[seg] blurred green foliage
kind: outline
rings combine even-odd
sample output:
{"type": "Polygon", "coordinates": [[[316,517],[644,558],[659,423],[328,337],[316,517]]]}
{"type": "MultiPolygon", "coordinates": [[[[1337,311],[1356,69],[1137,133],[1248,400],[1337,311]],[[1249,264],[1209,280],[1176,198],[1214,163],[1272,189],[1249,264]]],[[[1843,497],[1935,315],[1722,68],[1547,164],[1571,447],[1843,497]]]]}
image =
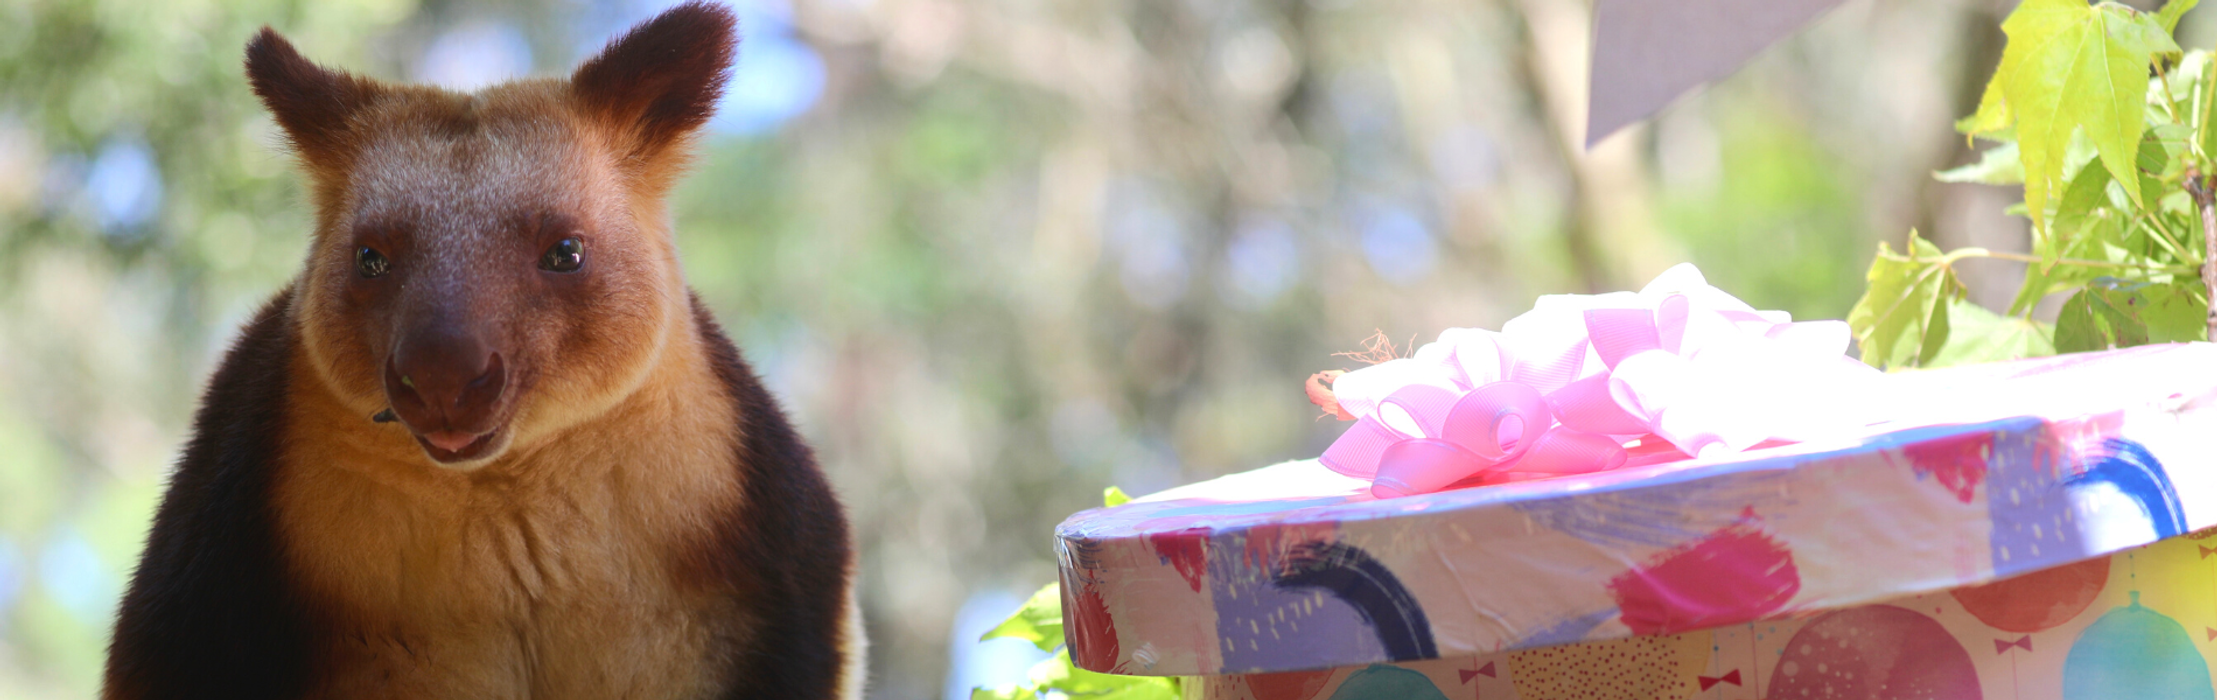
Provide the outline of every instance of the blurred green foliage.
{"type": "Polygon", "coordinates": [[[991,687],[975,687],[969,693],[970,700],[1042,700],[1048,698],[1097,698],[1101,700],[1177,700],[1181,696],[1184,678],[1117,675],[1087,671],[1074,664],[1064,643],[1059,583],[1051,583],[1034,593],[1021,608],[979,641],[1008,637],[1030,641],[1043,651],[1053,651],[1053,656],[1032,666],[1022,681],[991,687]]]}
{"type": "MultiPolygon", "coordinates": [[[[1944,233],[1992,229],[2024,251],[2023,225],[2001,215],[1988,185],[1935,183],[1926,174],[1972,159],[1960,139],[1930,127],[1970,110],[1999,50],[1994,10],[1961,3],[1878,3],[1836,13],[1748,69],[1589,151],[1579,149],[1588,6],[1579,0],[1011,3],[984,0],[742,2],[747,34],[728,112],[754,115],[717,128],[673,203],[688,276],[798,419],[848,502],[861,541],[876,696],[908,699],[942,693],[962,603],[988,591],[1016,596],[1053,576],[1050,528],[1111,482],[1142,492],[1319,452],[1340,431],[1305,402],[1300,382],[1375,331],[1424,341],[1448,326],[1496,327],[1544,293],[1631,287],[1685,259],[1749,302],[1811,318],[1844,316],[1876,239],[1915,227],[1944,233]]],[[[0,0],[0,698],[76,698],[94,694],[107,626],[203,380],[238,326],[294,273],[310,218],[280,137],[239,76],[239,49],[257,26],[276,26],[317,61],[395,80],[504,66],[558,73],[659,4],[651,0],[0,0]]],[[[1965,272],[1971,299],[2008,299],[1965,272]]]]}
{"type": "Polygon", "coordinates": [[[1714,284],[1748,298],[1772,300],[1801,319],[1836,318],[1855,301],[1858,281],[1854,270],[1837,262],[1859,257],[1868,246],[1861,233],[1868,225],[1846,163],[1802,131],[1809,127],[1783,115],[1761,113],[1777,107],[1757,103],[1725,116],[1718,127],[1735,135],[1719,145],[1715,180],[1673,194],[1663,212],[1663,227],[1686,241],[1694,261],[1714,284]]]}

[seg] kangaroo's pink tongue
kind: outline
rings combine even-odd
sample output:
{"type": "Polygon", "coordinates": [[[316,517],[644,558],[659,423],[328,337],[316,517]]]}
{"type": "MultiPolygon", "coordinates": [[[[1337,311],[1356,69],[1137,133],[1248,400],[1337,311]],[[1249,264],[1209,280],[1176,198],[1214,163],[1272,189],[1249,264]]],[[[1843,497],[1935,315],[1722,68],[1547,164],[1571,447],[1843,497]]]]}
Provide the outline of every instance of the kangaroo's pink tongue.
{"type": "Polygon", "coordinates": [[[454,431],[439,431],[424,434],[425,439],[434,446],[450,452],[456,452],[466,447],[476,439],[479,435],[454,431]]]}

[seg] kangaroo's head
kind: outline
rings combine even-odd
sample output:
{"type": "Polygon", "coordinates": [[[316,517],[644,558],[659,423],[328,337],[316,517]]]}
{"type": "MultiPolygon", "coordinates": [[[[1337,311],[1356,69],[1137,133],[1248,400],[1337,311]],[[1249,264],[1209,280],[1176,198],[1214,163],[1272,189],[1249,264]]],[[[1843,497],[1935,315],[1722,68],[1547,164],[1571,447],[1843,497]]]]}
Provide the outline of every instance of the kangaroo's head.
{"type": "Polygon", "coordinates": [[[628,32],[565,79],[522,80],[467,93],[385,83],[317,66],[266,27],[246,48],[246,72],[255,91],[290,138],[309,178],[317,225],[295,301],[304,351],[323,383],[366,420],[397,420],[435,463],[467,470],[606,412],[640,385],[691,313],[675,256],[664,198],[723,87],[735,50],[734,18],[727,9],[696,2],[678,6],[628,32]]]}

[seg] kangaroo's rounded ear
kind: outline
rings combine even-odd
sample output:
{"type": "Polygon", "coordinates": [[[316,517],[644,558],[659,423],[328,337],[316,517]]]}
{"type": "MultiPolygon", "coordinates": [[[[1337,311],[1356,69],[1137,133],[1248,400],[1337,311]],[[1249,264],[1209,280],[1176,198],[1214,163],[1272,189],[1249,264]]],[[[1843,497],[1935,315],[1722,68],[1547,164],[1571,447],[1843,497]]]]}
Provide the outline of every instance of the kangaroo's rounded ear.
{"type": "Polygon", "coordinates": [[[319,66],[303,57],[285,38],[266,26],[246,46],[245,67],[250,84],[305,159],[322,162],[349,152],[352,141],[349,123],[352,116],[375,98],[381,88],[373,81],[319,66]]]}
{"type": "Polygon", "coordinates": [[[574,94],[587,111],[629,139],[630,155],[649,158],[682,141],[709,118],[728,78],[736,51],[736,18],[728,8],[696,0],[677,6],[630,30],[577,69],[571,80],[574,94]]]}

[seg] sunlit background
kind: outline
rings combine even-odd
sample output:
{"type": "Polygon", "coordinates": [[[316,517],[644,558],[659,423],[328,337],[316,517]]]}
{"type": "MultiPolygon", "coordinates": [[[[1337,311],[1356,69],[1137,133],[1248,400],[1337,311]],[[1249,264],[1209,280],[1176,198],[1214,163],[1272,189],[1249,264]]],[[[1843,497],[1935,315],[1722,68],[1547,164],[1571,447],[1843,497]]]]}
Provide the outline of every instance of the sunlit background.
{"type": "MultiPolygon", "coordinates": [[[[975,637],[1052,576],[1051,527],[1116,483],[1134,494],[1319,452],[1341,429],[1305,403],[1299,383],[1377,330],[1402,343],[1453,326],[1497,326],[1543,293],[1632,288],[1672,263],[1694,260],[1725,290],[1804,318],[1841,318],[1858,295],[1874,243],[1919,228],[1948,246],[2024,249],[2024,222],[2001,215],[2008,190],[1933,182],[1928,173],[1971,158],[1949,121],[1969,112],[2000,51],[2004,1],[1854,0],[1722,82],[1582,152],[1589,5],[1579,0],[1058,0],[748,0],[741,63],[699,166],[674,201],[686,271],[818,447],[861,533],[875,698],[966,697],[969,684],[1013,680],[1037,654],[1021,641],[975,644],[975,637]]],[[[526,73],[564,71],[663,0],[6,0],[0,3],[0,698],[83,698],[94,693],[112,614],[203,381],[241,322],[295,271],[310,217],[278,132],[240,77],[240,49],[254,27],[273,24],[316,59],[376,76],[470,88],[526,73]]],[[[1973,298],[1999,309],[2016,285],[2007,262],[1970,261],[1973,298]]],[[[2217,26],[2190,14],[2182,44],[2206,47],[2217,26]]]]}

